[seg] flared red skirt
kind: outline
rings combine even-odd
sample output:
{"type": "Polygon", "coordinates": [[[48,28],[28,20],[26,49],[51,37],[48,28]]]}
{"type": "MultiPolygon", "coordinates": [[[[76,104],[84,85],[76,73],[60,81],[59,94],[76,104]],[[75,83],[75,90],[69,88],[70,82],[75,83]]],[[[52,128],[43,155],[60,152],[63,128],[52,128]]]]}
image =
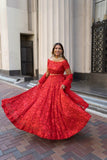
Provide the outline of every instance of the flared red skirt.
{"type": "Polygon", "coordinates": [[[36,135],[42,138],[44,138],[54,140],[65,139],[70,137],[74,135],[80,131],[87,123],[91,117],[90,114],[85,111],[85,110],[88,106],[88,104],[79,96],[75,93],[69,89],[64,90],[60,88],[64,80],[64,76],[62,75],[50,75],[46,81],[44,83],[34,87],[23,93],[18,95],[11,98],[5,99],[2,100],[2,106],[6,115],[11,122],[18,128],[25,131],[36,135]]]}

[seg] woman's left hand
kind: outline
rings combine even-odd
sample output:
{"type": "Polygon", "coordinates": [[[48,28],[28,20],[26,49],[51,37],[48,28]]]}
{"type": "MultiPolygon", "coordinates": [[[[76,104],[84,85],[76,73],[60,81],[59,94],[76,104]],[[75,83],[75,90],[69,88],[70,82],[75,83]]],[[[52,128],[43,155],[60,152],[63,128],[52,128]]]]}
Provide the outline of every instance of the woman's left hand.
{"type": "Polygon", "coordinates": [[[65,90],[63,89],[65,89],[65,85],[62,84],[61,87],[61,89],[65,90]]]}

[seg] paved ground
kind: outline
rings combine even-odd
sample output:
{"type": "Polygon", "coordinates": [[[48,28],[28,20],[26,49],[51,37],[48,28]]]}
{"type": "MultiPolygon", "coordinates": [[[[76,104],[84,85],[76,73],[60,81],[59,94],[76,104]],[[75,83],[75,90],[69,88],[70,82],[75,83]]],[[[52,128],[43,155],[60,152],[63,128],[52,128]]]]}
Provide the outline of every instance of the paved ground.
{"type": "MultiPolygon", "coordinates": [[[[54,141],[42,139],[36,136],[17,129],[10,122],[5,115],[1,107],[0,108],[0,160],[107,160],[107,119],[94,115],[92,115],[92,117],[85,128],[80,132],[76,135],[66,140],[54,141]]],[[[18,94],[24,91],[23,89],[18,88],[14,86],[1,81],[0,82],[0,100],[4,98],[10,97],[18,94]]]]}

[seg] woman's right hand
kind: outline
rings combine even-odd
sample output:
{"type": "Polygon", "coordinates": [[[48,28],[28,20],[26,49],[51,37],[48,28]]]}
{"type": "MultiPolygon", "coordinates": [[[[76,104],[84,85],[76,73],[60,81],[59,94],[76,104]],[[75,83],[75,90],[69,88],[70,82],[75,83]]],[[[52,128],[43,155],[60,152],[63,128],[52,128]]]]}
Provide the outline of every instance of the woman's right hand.
{"type": "Polygon", "coordinates": [[[61,90],[62,88],[64,90],[66,86],[62,84],[61,86],[61,90]]]}

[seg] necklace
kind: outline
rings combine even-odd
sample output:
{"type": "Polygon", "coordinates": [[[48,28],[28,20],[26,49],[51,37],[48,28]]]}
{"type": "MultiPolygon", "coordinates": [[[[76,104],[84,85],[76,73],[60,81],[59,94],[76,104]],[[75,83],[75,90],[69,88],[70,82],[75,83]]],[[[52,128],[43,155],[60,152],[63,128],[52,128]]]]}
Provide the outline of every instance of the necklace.
{"type": "Polygon", "coordinates": [[[57,58],[53,56],[52,58],[54,61],[58,61],[62,59],[62,57],[57,57],[57,58]]]}

